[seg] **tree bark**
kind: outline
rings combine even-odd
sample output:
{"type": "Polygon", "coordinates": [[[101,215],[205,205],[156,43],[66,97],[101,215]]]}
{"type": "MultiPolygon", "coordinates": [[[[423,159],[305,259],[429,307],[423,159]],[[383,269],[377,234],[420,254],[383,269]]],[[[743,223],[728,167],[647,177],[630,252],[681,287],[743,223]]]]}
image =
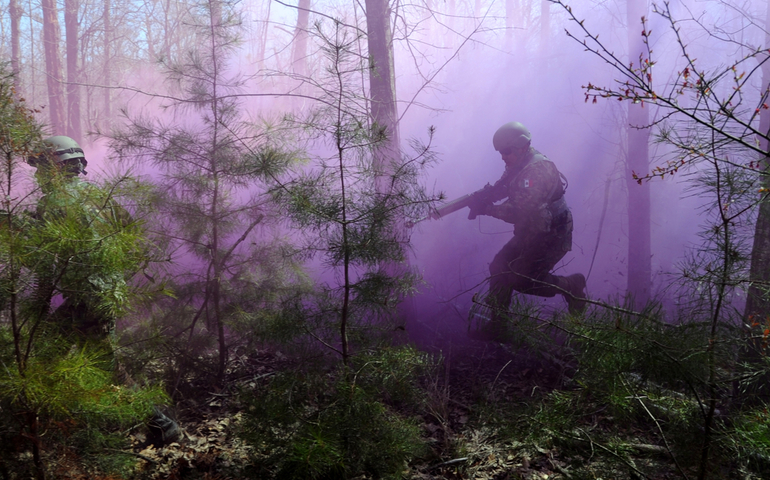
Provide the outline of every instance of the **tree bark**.
{"type": "MultiPolygon", "coordinates": [[[[104,0],[103,21],[104,26],[103,47],[103,76],[102,81],[105,87],[109,87],[111,80],[110,76],[111,72],[111,39],[112,35],[111,20],[111,0],[104,0]]],[[[110,88],[103,88],[103,103],[101,127],[107,130],[109,129],[111,113],[111,101],[110,88]]]]}
{"type": "MultiPolygon", "coordinates": [[[[764,199],[759,205],[759,210],[755,228],[751,257],[749,278],[750,282],[744,316],[748,319],[757,319],[764,322],[766,317],[770,312],[770,296],[768,292],[770,285],[770,201],[764,199]]],[[[770,158],[766,157],[762,160],[763,172],[761,187],[765,189],[770,188],[770,182],[767,177],[770,173],[770,158]]],[[[760,114],[760,131],[770,132],[770,114],[763,110],[760,114]]],[[[767,139],[761,139],[762,148],[767,151],[768,145],[767,139]]],[[[767,88],[768,77],[766,72],[763,72],[765,88],[767,88]]]]}
{"type": "Polygon", "coordinates": [[[384,174],[390,160],[397,158],[400,142],[398,127],[398,118],[396,100],[395,77],[390,20],[390,8],[387,0],[366,0],[366,13],[370,70],[369,75],[371,103],[371,115],[373,123],[382,130],[385,136],[385,140],[378,153],[378,164],[374,167],[384,174]]]}
{"type": "Polygon", "coordinates": [[[310,0],[299,0],[298,7],[298,14],[297,23],[294,36],[294,40],[292,54],[292,69],[294,73],[300,76],[307,76],[307,57],[308,39],[309,17],[311,4],[310,0]]]}
{"type": "MultiPolygon", "coordinates": [[[[765,328],[770,328],[770,261],[770,200],[765,192],[765,196],[760,202],[755,228],[750,262],[749,285],[744,313],[744,323],[747,327],[748,344],[741,354],[741,363],[760,366],[765,352],[763,345],[763,333],[765,328]]],[[[745,399],[752,403],[761,400],[767,401],[770,396],[767,385],[768,374],[759,377],[747,391],[750,398],[745,399]]],[[[770,92],[770,58],[762,58],[762,91],[765,96],[764,103],[767,103],[770,92]]],[[[770,156],[766,156],[760,161],[761,169],[760,188],[765,189],[770,188],[770,156]]],[[[770,136],[770,110],[760,108],[760,121],[759,130],[770,136]]],[[[770,151],[770,142],[765,138],[759,138],[760,146],[766,152],[770,151]]],[[[766,25],[770,27],[770,3],[767,4],[766,25]]],[[[770,45],[770,32],[766,36],[766,44],[770,45]]]]}
{"type": "Polygon", "coordinates": [[[13,76],[13,85],[17,94],[21,94],[20,89],[20,22],[22,13],[22,9],[18,4],[18,0],[10,0],[9,8],[9,12],[11,24],[11,69],[13,76]]]}
{"type": "Polygon", "coordinates": [[[65,22],[67,74],[67,135],[78,142],[82,142],[80,115],[80,93],[78,63],[78,18],[79,4],[78,0],[65,0],[65,12],[64,14],[65,22]]]}
{"type": "Polygon", "coordinates": [[[270,25],[270,18],[272,1],[267,1],[267,10],[264,21],[262,25],[260,43],[258,53],[257,63],[260,70],[264,69],[265,63],[266,53],[267,55],[266,49],[268,36],[268,32],[270,25]]]}
{"type": "Polygon", "coordinates": [[[62,62],[59,47],[61,32],[57,13],[55,0],[41,0],[43,11],[43,32],[49,106],[48,106],[51,126],[55,134],[61,134],[66,131],[66,125],[64,113],[62,78],[62,62]]]}
{"type": "MultiPolygon", "coordinates": [[[[770,296],[768,292],[770,285],[770,201],[765,199],[760,203],[758,217],[756,223],[751,257],[748,295],[745,310],[745,317],[748,319],[755,316],[761,318],[770,313],[770,296]]],[[[766,59],[762,65],[762,84],[765,95],[770,94],[770,59],[766,59]]],[[[762,169],[761,188],[770,188],[770,157],[766,156],[762,161],[762,169]]],[[[761,109],[759,130],[770,135],[770,110],[761,109]]],[[[760,138],[760,147],[767,152],[770,146],[767,138],[760,138]]],[[[770,26],[770,3],[768,3],[766,25],[770,26]]],[[[770,44],[770,33],[766,37],[766,44],[770,44]]]]}
{"type": "MultiPolygon", "coordinates": [[[[370,63],[369,70],[371,105],[371,114],[373,126],[382,130],[385,136],[383,143],[374,153],[375,187],[379,195],[389,195],[392,177],[401,161],[400,150],[400,139],[395,79],[395,73],[390,16],[391,12],[388,0],[366,0],[367,37],[370,63]]],[[[396,278],[408,273],[408,259],[401,263],[388,263],[381,265],[390,277],[396,278]]],[[[401,298],[398,303],[398,311],[400,316],[405,319],[413,318],[415,310],[414,299],[410,297],[401,298]]],[[[404,224],[395,227],[391,233],[401,242],[405,242],[409,236],[404,224]]]]}
{"type": "Polygon", "coordinates": [[[171,62],[171,29],[170,25],[171,5],[171,1],[167,0],[164,5],[164,13],[163,48],[163,52],[164,58],[166,62],[171,62]]]}
{"type": "MultiPolygon", "coordinates": [[[[627,134],[628,224],[628,277],[627,292],[634,301],[637,306],[643,306],[651,297],[651,271],[650,186],[646,181],[639,185],[632,174],[645,175],[649,170],[649,138],[650,132],[648,111],[642,103],[629,103],[627,134]]],[[[629,62],[633,62],[634,66],[641,67],[640,58],[646,58],[646,51],[641,32],[642,27],[641,20],[647,11],[647,0],[627,0],[628,41],[629,47],[629,62]]]]}

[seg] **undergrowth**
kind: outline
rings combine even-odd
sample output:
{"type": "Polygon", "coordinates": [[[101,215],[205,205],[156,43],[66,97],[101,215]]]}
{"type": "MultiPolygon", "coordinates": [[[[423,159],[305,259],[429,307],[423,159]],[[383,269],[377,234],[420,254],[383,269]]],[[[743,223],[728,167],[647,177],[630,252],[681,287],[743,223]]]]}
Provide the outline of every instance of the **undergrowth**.
{"type": "Polygon", "coordinates": [[[308,479],[351,478],[365,474],[375,478],[400,478],[409,461],[423,454],[425,450],[417,417],[423,396],[418,384],[419,374],[431,364],[428,356],[410,347],[385,349],[356,356],[349,366],[340,365],[326,371],[311,369],[279,373],[260,390],[244,393],[248,405],[241,431],[242,438],[256,448],[252,478],[308,479]]]}

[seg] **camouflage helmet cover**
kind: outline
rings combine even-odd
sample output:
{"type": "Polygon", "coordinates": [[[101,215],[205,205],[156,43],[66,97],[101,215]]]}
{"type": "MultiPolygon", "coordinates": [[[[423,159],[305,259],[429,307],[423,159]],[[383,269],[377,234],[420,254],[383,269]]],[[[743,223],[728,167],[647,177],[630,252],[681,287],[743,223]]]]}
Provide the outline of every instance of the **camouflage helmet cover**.
{"type": "Polygon", "coordinates": [[[493,137],[493,145],[496,151],[500,151],[508,149],[514,150],[518,150],[529,147],[531,142],[531,135],[528,129],[518,122],[509,122],[500,127],[495,133],[493,137]]]}
{"type": "Polygon", "coordinates": [[[45,150],[34,156],[30,156],[26,161],[31,165],[36,167],[40,164],[46,163],[52,160],[57,164],[64,164],[77,170],[77,173],[82,173],[86,174],[85,168],[87,165],[83,150],[75,140],[67,136],[53,136],[43,140],[43,145],[45,150]]]}

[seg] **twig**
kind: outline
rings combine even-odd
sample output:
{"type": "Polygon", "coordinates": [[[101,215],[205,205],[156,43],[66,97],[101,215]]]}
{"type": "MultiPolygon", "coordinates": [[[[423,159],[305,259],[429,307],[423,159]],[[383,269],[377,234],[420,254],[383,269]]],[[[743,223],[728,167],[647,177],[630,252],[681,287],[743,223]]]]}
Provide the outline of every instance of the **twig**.
{"type": "MultiPolygon", "coordinates": [[[[663,455],[664,456],[674,458],[670,450],[666,447],[661,446],[652,444],[629,443],[624,445],[637,451],[641,453],[647,453],[663,455]]],[[[685,472],[680,471],[680,472],[686,480],[688,477],[683,473],[685,472]]]]}
{"type": "Polygon", "coordinates": [[[493,389],[495,384],[502,372],[512,361],[513,360],[510,360],[500,369],[491,385],[490,390],[492,390],[493,389]]]}
{"type": "Polygon", "coordinates": [[[563,476],[568,480],[570,480],[573,478],[569,471],[558,465],[554,462],[552,458],[548,457],[549,462],[553,468],[555,470],[563,476]]]}
{"type": "Polygon", "coordinates": [[[582,438],[578,436],[574,437],[575,439],[583,441],[588,441],[592,448],[592,450],[594,445],[606,452],[617,458],[624,463],[636,473],[640,476],[644,478],[649,478],[645,473],[640,470],[630,461],[611,449],[599,443],[594,442],[588,434],[588,433],[581,429],[578,430],[586,437],[582,438]]]}
{"type": "Polygon", "coordinates": [[[448,398],[448,402],[465,409],[465,410],[470,411],[473,409],[469,406],[461,402],[451,398],[448,398]]]}
{"type": "Polygon", "coordinates": [[[638,400],[642,407],[655,424],[658,430],[665,445],[665,448],[661,447],[655,446],[661,449],[671,457],[675,464],[677,469],[684,479],[688,480],[688,477],[684,470],[683,470],[676,457],[671,450],[665,435],[659,422],[657,418],[654,416],[640,396],[634,397],[638,400]]]}
{"type": "Polygon", "coordinates": [[[434,469],[455,464],[464,462],[468,460],[468,457],[460,457],[462,458],[457,458],[443,462],[428,468],[428,470],[434,470],[434,469]]]}

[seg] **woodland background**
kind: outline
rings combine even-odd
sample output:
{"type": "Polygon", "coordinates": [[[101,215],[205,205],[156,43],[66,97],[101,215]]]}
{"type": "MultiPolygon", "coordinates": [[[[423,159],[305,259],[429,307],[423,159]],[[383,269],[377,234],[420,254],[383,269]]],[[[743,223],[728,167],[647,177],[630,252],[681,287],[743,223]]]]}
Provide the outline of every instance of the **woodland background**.
{"type": "Polygon", "coordinates": [[[0,55],[6,63],[2,79],[3,225],[0,252],[1,291],[0,476],[9,478],[766,478],[770,469],[770,419],[767,412],[767,339],[770,334],[770,215],[767,180],[770,9],[766,2],[536,2],[524,0],[420,2],[138,1],[9,1],[0,17],[0,55]],[[467,337],[489,311],[482,301],[490,258],[510,236],[512,227],[488,218],[471,224],[460,214],[410,227],[443,201],[477,190],[503,172],[490,140],[495,128],[515,119],[531,128],[534,146],[552,159],[571,182],[566,194],[575,216],[575,248],[556,269],[587,274],[590,306],[584,316],[569,316],[561,301],[516,297],[506,334],[499,342],[478,342],[467,337]],[[104,302],[120,314],[115,352],[120,374],[106,373],[92,353],[41,327],[49,314],[24,305],[34,305],[35,266],[78,244],[52,224],[17,229],[42,195],[24,158],[46,135],[68,134],[83,146],[90,166],[87,180],[130,211],[135,224],[98,239],[99,250],[117,237],[144,253],[134,264],[106,246],[97,263],[72,265],[72,276],[107,266],[130,279],[130,289],[104,302]],[[178,420],[184,433],[172,443],[155,437],[146,422],[156,405],[178,420]]]}

